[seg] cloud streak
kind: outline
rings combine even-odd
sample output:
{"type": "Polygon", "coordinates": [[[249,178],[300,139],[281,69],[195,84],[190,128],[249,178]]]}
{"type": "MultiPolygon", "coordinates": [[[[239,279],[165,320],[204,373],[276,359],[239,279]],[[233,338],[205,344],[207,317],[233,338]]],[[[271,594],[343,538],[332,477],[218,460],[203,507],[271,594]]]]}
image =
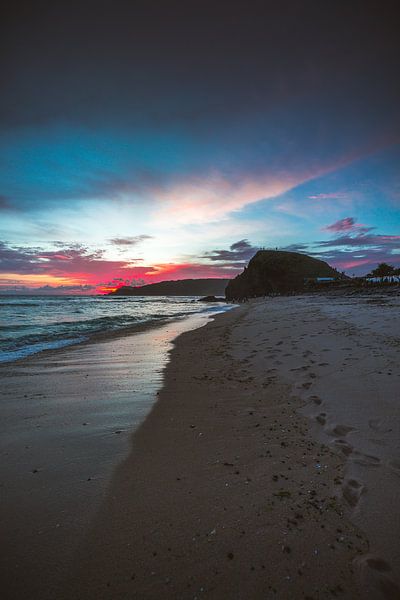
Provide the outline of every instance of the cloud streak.
{"type": "Polygon", "coordinates": [[[324,230],[336,233],[349,232],[356,232],[360,235],[363,235],[373,230],[373,227],[365,227],[364,225],[357,223],[353,217],[346,217],[334,223],[323,228],[324,230]]]}
{"type": "Polygon", "coordinates": [[[115,246],[135,246],[146,240],[150,239],[154,236],[144,235],[140,235],[132,237],[117,237],[109,239],[109,243],[115,246]]]}
{"type": "Polygon", "coordinates": [[[314,200],[322,200],[341,199],[345,199],[348,197],[348,193],[344,192],[333,192],[329,193],[320,193],[312,195],[309,195],[308,198],[314,200]]]}
{"type": "Polygon", "coordinates": [[[400,235],[366,234],[363,233],[353,236],[347,234],[331,240],[325,240],[316,242],[319,247],[357,247],[361,249],[366,248],[371,248],[376,247],[381,248],[385,247],[395,250],[400,250],[400,235]]]}

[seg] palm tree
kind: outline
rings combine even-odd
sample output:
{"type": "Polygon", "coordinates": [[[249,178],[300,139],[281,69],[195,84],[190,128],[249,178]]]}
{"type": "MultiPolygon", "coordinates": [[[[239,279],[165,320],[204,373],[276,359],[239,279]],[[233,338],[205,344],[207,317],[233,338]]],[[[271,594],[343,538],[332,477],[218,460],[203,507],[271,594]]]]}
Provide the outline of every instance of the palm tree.
{"type": "Polygon", "coordinates": [[[396,274],[396,270],[393,266],[389,265],[386,263],[380,263],[369,275],[370,277],[374,277],[378,278],[383,282],[386,278],[394,276],[396,274]]]}

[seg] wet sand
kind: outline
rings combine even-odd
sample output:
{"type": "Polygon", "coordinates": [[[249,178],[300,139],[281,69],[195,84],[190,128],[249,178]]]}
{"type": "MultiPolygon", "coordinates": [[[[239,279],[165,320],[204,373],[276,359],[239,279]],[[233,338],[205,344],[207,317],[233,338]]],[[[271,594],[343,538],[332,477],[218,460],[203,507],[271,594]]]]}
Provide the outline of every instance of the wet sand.
{"type": "Polygon", "coordinates": [[[117,468],[104,494],[99,490],[98,511],[74,547],[73,558],[60,579],[42,583],[40,598],[112,599],[117,598],[238,598],[322,599],[336,597],[352,599],[399,599],[399,512],[395,506],[400,490],[399,465],[399,338],[397,301],[302,296],[258,301],[219,316],[207,326],[179,336],[164,375],[164,385],[150,414],[133,435],[129,454],[117,468]]]}
{"type": "Polygon", "coordinates": [[[173,339],[187,329],[204,325],[208,319],[200,314],[186,319],[127,336],[119,336],[56,351],[43,353],[15,363],[1,366],[0,415],[1,464],[0,469],[1,502],[0,521],[0,578],[3,599],[56,599],[75,552],[84,538],[96,513],[100,508],[114,469],[129,455],[131,435],[148,414],[157,398],[157,390],[162,386],[162,375],[173,339]]]}

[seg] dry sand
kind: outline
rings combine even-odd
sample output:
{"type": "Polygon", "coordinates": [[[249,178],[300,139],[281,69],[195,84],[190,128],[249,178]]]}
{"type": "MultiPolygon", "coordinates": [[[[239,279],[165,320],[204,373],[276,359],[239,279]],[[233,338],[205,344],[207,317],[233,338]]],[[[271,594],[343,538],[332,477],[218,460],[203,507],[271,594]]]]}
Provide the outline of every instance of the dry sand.
{"type": "Polygon", "coordinates": [[[399,599],[399,511],[395,503],[400,493],[399,462],[399,356],[398,307],[395,300],[369,303],[367,299],[329,299],[317,296],[258,301],[221,316],[207,326],[181,335],[176,342],[155,407],[133,436],[130,454],[117,468],[96,517],[82,537],[67,575],[56,592],[43,582],[41,598],[61,598],[89,600],[122,598],[321,599],[336,597],[351,599],[399,599]]]}
{"type": "MultiPolygon", "coordinates": [[[[68,588],[76,598],[332,598],[399,598],[395,575],[398,563],[398,514],[394,502],[399,483],[394,458],[398,436],[379,425],[379,435],[374,424],[386,423],[388,412],[394,428],[399,413],[396,404],[396,343],[383,332],[382,308],[365,304],[366,316],[358,323],[362,301],[334,300],[345,309],[339,320],[329,316],[325,297],[268,299],[217,318],[215,322],[178,338],[158,404],[134,437],[131,455],[117,470],[107,499],[80,554],[68,588]],[[376,403],[377,372],[382,371],[379,387],[386,381],[385,404],[376,403]],[[368,362],[373,347],[381,355],[382,365],[368,362]],[[373,335],[367,324],[376,319],[382,335],[373,335]],[[374,454],[368,453],[368,440],[381,439],[374,454]],[[343,410],[356,396],[359,404],[343,410]],[[301,407],[316,420],[299,415],[301,407]]],[[[395,313],[387,306],[392,328],[395,313]]]]}

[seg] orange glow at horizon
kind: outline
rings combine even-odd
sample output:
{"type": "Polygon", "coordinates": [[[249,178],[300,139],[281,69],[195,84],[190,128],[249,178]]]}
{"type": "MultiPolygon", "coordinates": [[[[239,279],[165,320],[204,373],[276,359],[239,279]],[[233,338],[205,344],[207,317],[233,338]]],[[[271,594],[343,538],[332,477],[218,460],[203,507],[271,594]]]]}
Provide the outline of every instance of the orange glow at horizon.
{"type": "Polygon", "coordinates": [[[121,285],[119,286],[112,287],[110,286],[101,286],[97,287],[97,292],[104,294],[108,294],[109,293],[114,292],[121,287],[124,287],[121,285]]]}
{"type": "Polygon", "coordinates": [[[72,285],[85,285],[88,281],[81,278],[44,274],[27,274],[5,273],[0,275],[0,287],[3,285],[22,285],[30,287],[39,287],[49,285],[49,286],[72,285]]]}

